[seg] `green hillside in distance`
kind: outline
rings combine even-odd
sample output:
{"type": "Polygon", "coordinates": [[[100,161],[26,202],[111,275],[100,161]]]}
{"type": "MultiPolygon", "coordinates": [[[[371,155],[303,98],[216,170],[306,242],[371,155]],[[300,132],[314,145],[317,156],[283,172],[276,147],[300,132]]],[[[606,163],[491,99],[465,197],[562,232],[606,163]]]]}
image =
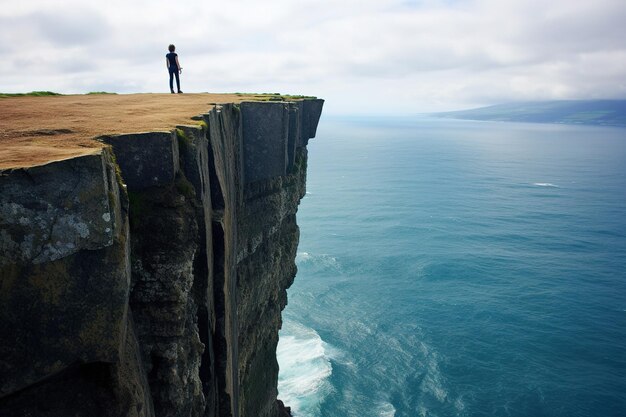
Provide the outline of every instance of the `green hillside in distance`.
{"type": "Polygon", "coordinates": [[[497,105],[467,110],[435,113],[431,114],[437,117],[475,120],[546,123],[578,124],[616,126],[626,127],[626,100],[560,100],[556,101],[521,102],[497,105]]]}

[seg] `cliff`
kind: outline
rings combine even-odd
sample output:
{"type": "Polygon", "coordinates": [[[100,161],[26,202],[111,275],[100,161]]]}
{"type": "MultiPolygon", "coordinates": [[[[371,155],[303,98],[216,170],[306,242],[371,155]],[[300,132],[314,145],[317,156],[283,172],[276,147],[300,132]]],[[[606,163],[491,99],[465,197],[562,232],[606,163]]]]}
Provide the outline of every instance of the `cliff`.
{"type": "Polygon", "coordinates": [[[314,136],[324,100],[248,101],[242,96],[233,102],[211,105],[184,125],[141,133],[118,133],[108,126],[95,143],[74,129],[55,126],[61,115],[42,128],[26,129],[18,117],[9,132],[17,139],[5,147],[0,173],[0,416],[142,416],[275,417],[284,411],[277,401],[278,366],[275,355],[282,310],[287,302],[286,291],[296,275],[295,257],[299,234],[295,216],[299,202],[305,193],[307,141],[314,136]],[[25,162],[18,152],[29,136],[46,138],[31,150],[32,162],[25,162]]]}

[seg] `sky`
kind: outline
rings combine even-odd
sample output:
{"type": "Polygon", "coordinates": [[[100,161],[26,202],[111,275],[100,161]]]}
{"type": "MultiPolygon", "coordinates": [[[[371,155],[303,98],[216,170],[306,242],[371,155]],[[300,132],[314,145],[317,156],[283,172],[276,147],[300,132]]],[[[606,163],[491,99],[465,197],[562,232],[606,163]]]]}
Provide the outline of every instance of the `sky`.
{"type": "Polygon", "coordinates": [[[0,92],[24,92],[43,89],[67,94],[100,91],[123,93],[169,91],[165,56],[169,43],[175,44],[182,68],[181,87],[185,92],[273,92],[312,95],[326,99],[325,114],[403,114],[461,109],[514,101],[560,99],[626,98],[626,0],[231,0],[218,2],[206,0],[0,0],[0,52],[4,61],[0,68],[0,92]]]}

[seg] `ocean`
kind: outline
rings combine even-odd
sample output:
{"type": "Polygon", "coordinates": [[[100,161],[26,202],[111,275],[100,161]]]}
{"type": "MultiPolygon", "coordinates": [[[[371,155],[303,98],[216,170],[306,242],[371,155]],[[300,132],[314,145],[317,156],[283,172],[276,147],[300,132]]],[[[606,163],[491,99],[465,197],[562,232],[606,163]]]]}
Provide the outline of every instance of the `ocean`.
{"type": "Polygon", "coordinates": [[[316,138],[309,142],[307,193],[297,214],[301,235],[297,258],[298,274],[290,291],[279,343],[279,397],[292,408],[294,417],[329,417],[500,416],[527,417],[626,416],[626,129],[582,126],[465,121],[424,117],[402,118],[322,117],[316,138]]]}

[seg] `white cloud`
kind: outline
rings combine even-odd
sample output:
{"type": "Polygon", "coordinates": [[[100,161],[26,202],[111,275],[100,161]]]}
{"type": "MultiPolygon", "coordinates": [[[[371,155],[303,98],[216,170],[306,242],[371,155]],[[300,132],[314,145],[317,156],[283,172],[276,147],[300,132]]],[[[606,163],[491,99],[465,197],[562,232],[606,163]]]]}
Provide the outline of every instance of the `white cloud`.
{"type": "Polygon", "coordinates": [[[185,91],[258,91],[313,94],[327,99],[327,112],[410,112],[448,109],[522,99],[626,97],[626,8],[621,0],[552,0],[467,1],[335,0],[269,0],[265,2],[238,0],[217,4],[196,0],[181,2],[136,0],[132,1],[24,0],[3,6],[0,12],[0,49],[6,61],[0,68],[0,91],[20,91],[42,89],[69,92],[104,90],[123,92],[168,91],[164,57],[168,43],[175,43],[183,67],[182,86],[185,91]]]}

